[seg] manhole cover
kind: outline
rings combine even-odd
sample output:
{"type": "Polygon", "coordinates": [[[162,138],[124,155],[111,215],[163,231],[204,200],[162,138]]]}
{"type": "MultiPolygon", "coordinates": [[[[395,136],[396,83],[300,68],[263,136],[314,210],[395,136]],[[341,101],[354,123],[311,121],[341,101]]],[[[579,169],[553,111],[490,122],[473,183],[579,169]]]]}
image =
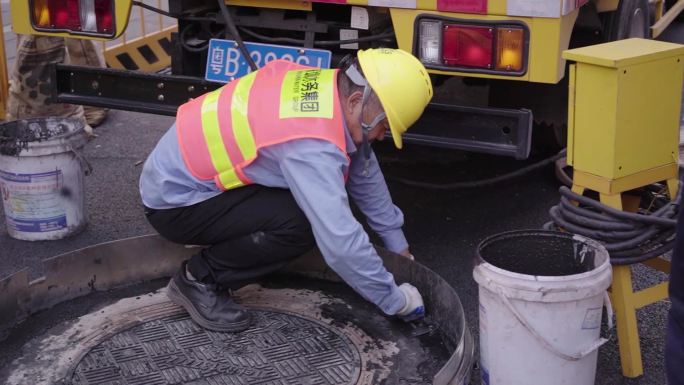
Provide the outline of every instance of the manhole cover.
{"type": "Polygon", "coordinates": [[[271,311],[253,310],[253,324],[247,331],[240,333],[224,333],[208,331],[195,324],[187,314],[177,314],[146,322],[110,336],[85,354],[72,371],[71,383],[75,385],[95,384],[120,385],[202,384],[213,385],[254,384],[283,385],[298,385],[355,384],[359,377],[361,362],[359,352],[349,339],[335,329],[316,321],[291,314],[271,311]]]}
{"type": "Polygon", "coordinates": [[[439,329],[430,327],[428,318],[425,325],[416,327],[385,316],[371,303],[367,302],[347,286],[339,283],[312,280],[283,282],[274,280],[269,286],[249,285],[236,292],[236,299],[253,313],[254,325],[242,333],[218,333],[205,330],[194,324],[184,310],[169,301],[164,289],[156,290],[167,281],[119,289],[104,293],[95,293],[56,306],[27,320],[0,344],[0,384],[15,385],[145,385],[174,384],[201,385],[334,385],[430,384],[450,358],[448,343],[439,329]]]}

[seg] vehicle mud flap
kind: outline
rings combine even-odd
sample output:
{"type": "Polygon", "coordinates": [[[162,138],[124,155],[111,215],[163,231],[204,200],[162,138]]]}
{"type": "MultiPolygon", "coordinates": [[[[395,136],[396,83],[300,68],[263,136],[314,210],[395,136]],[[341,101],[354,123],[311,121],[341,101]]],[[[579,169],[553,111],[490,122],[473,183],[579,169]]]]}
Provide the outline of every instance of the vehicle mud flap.
{"type": "Polygon", "coordinates": [[[486,108],[430,103],[421,117],[403,137],[405,142],[429,145],[439,147],[514,157],[516,159],[526,159],[530,152],[533,117],[531,111],[526,109],[514,109],[486,108]]]}

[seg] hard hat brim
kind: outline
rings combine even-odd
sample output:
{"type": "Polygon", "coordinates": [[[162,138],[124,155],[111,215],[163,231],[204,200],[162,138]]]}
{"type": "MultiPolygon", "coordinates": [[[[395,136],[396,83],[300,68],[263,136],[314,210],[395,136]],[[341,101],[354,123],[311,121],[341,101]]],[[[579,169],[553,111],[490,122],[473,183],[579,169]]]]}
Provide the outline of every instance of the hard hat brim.
{"type": "Polygon", "coordinates": [[[401,131],[399,128],[400,123],[395,118],[393,112],[385,111],[388,117],[388,121],[393,140],[396,148],[402,149],[403,143],[401,131]]]}

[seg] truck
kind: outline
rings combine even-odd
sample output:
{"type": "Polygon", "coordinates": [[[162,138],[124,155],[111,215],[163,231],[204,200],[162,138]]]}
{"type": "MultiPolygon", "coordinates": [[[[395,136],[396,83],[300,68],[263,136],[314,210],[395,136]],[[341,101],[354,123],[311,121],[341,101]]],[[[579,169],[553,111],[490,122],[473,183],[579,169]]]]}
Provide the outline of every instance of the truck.
{"type": "Polygon", "coordinates": [[[175,19],[177,24],[170,30],[160,31],[155,41],[148,40],[128,51],[120,50],[108,58],[109,68],[100,69],[56,64],[51,81],[55,101],[169,115],[175,115],[178,106],[274,59],[287,59],[310,65],[335,67],[349,52],[372,47],[393,47],[412,53],[426,66],[435,87],[435,97],[420,120],[404,135],[404,142],[444,148],[487,153],[525,159],[530,155],[533,127],[535,145],[564,147],[567,123],[568,67],[561,54],[566,49],[628,38],[655,38],[684,10],[684,1],[648,0],[168,0],[168,7],[131,0],[19,0],[11,2],[12,23],[15,33],[46,35],[102,40],[112,40],[122,35],[127,28],[133,7],[141,7],[175,19]],[[145,62],[158,64],[154,71],[143,71],[145,62]]]}

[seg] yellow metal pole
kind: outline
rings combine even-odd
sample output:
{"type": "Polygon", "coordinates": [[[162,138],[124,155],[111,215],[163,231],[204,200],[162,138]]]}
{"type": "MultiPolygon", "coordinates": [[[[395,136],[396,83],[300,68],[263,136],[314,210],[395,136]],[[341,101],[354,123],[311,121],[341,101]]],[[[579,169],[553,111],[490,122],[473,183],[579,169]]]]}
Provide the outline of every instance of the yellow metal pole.
{"type": "MultiPolygon", "coordinates": [[[[623,375],[629,378],[634,378],[643,374],[643,368],[638,331],[638,326],[636,314],[636,307],[632,282],[632,274],[630,265],[613,265],[613,279],[610,292],[611,301],[616,315],[616,322],[621,363],[623,375]]],[[[613,194],[606,194],[600,193],[600,201],[608,206],[619,210],[623,210],[621,193],[613,194]]]]}
{"type": "MultiPolygon", "coordinates": [[[[159,31],[163,30],[163,18],[161,14],[158,14],[158,29],[159,31]]],[[[162,9],[162,5],[161,0],[157,0],[157,7],[158,9],[162,9]]]]}
{"type": "MultiPolygon", "coordinates": [[[[633,299],[635,308],[639,309],[657,302],[664,300],[668,298],[668,290],[669,282],[666,281],[639,291],[635,293],[633,299]]],[[[637,335],[638,338],[638,332],[637,335]]]]}
{"type": "MultiPolygon", "coordinates": [[[[621,362],[623,374],[627,377],[634,378],[643,374],[643,368],[641,358],[639,337],[637,332],[638,328],[632,282],[631,269],[631,265],[613,265],[613,281],[611,287],[611,300],[616,313],[617,329],[621,362]]],[[[621,195],[620,193],[614,195],[600,194],[600,198],[601,202],[611,207],[621,210],[623,209],[621,195]]]]}
{"type": "Polygon", "coordinates": [[[142,37],[146,36],[145,25],[145,17],[144,10],[141,6],[139,9],[140,15],[141,34],[142,37]]]}
{"type": "Polygon", "coordinates": [[[655,12],[654,16],[655,16],[654,20],[657,22],[658,21],[662,18],[664,11],[664,0],[656,0],[655,3],[655,12]]]}
{"type": "Polygon", "coordinates": [[[679,0],[669,8],[665,13],[655,24],[651,26],[651,37],[655,39],[667,28],[684,9],[684,0],[679,0]]]}
{"type": "Polygon", "coordinates": [[[644,264],[654,269],[664,273],[669,274],[671,269],[671,262],[663,259],[660,257],[652,259],[643,262],[643,265],[644,264]]]}
{"type": "Polygon", "coordinates": [[[640,351],[640,344],[638,332],[638,327],[636,315],[636,309],[632,285],[631,269],[631,265],[613,265],[613,280],[611,288],[611,301],[615,311],[621,364],[623,375],[629,378],[634,378],[643,374],[643,366],[640,351]]]}
{"type": "Polygon", "coordinates": [[[8,72],[6,54],[5,47],[4,30],[4,26],[2,20],[2,8],[0,3],[0,47],[1,45],[0,54],[0,120],[5,120],[7,111],[8,87],[8,72]]]}

